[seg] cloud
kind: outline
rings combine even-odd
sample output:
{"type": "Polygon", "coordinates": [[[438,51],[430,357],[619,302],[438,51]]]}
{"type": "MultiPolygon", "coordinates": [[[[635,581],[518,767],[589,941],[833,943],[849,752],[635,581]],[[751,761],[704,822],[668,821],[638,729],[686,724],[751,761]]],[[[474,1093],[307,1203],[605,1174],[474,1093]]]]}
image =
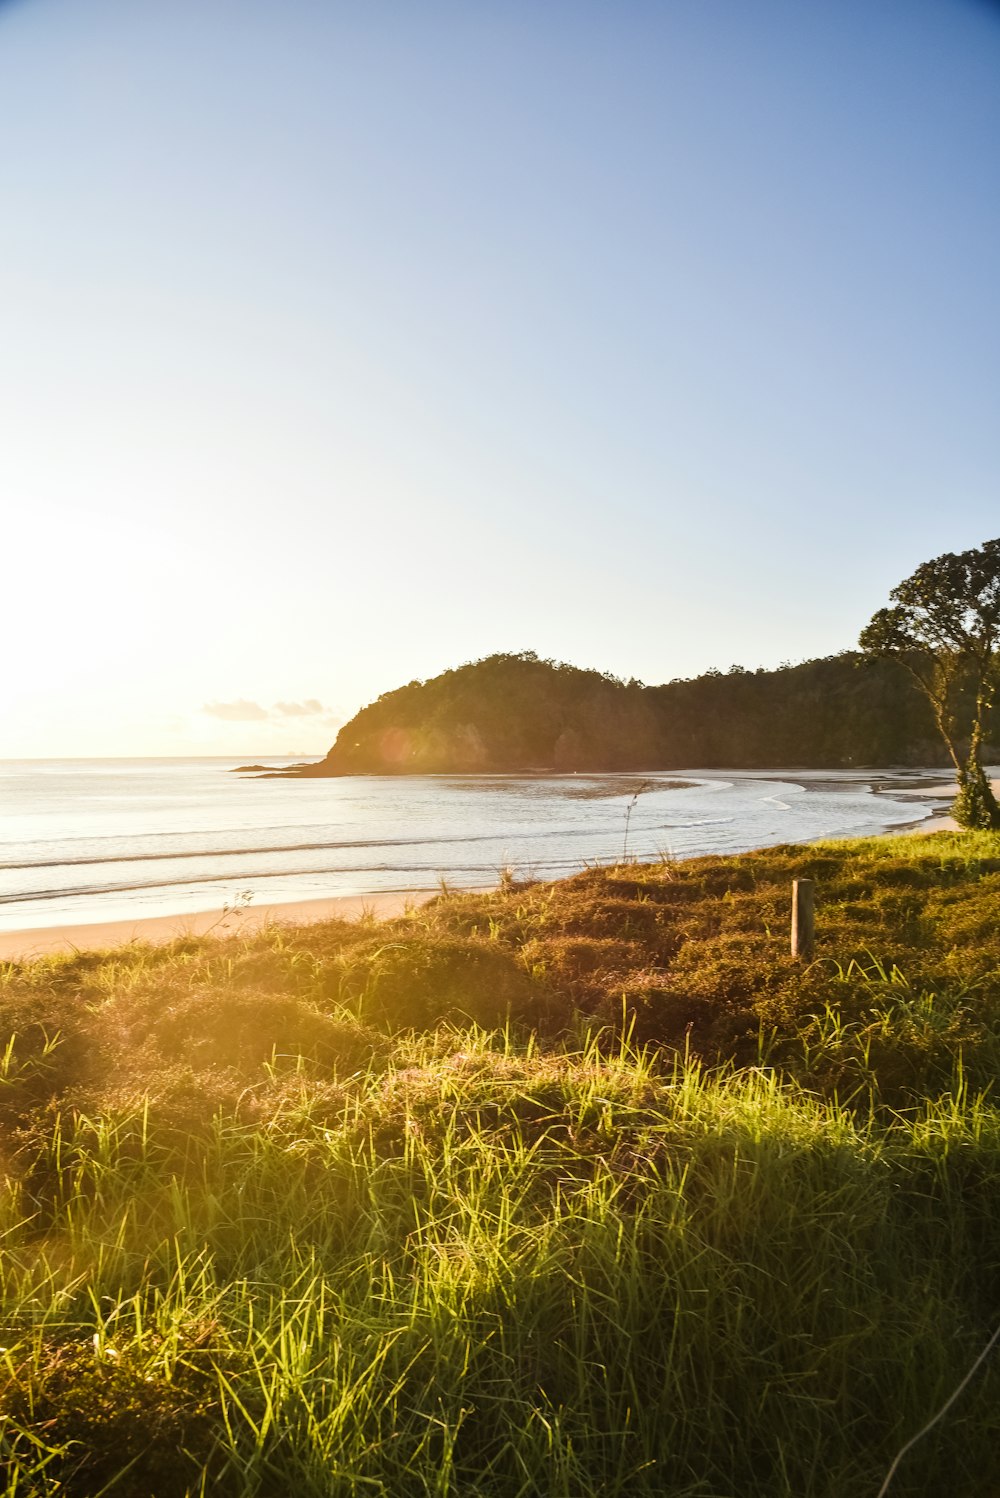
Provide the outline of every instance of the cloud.
{"type": "Polygon", "coordinates": [[[268,719],[270,715],[266,709],[256,702],[241,699],[233,702],[217,702],[203,705],[202,711],[209,715],[225,721],[240,722],[262,721],[268,719]]]}
{"type": "Polygon", "coordinates": [[[316,699],[307,699],[301,702],[278,702],[275,709],[284,716],[297,717],[312,716],[324,713],[326,710],[321,702],[316,699]]]}

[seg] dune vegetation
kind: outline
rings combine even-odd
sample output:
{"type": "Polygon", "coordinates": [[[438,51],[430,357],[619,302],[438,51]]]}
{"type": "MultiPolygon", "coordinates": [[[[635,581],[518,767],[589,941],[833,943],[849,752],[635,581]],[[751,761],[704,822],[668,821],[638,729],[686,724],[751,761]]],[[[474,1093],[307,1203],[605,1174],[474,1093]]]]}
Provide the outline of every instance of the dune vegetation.
{"type": "MultiPolygon", "coordinates": [[[[893,1458],[962,1382],[1000,1315],[1000,1114],[993,1090],[1000,1063],[1000,836],[939,834],[775,849],[724,859],[592,869],[554,885],[504,878],[490,894],[446,893],[397,921],[320,924],[0,966],[5,1051],[0,1072],[2,1343],[0,1455],[9,1495],[485,1495],[497,1498],[688,1495],[692,1498],[876,1498],[893,1458]],[[789,880],[817,881],[817,957],[806,966],[788,954],[789,880]]],[[[891,1498],[1000,1491],[1000,1371],[989,1360],[893,1476],[891,1498]]]]}

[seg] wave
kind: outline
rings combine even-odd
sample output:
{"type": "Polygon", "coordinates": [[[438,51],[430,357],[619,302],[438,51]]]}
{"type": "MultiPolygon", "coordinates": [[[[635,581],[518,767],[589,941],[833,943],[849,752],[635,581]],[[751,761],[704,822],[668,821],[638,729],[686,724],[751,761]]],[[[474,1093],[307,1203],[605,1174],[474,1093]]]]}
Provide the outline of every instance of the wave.
{"type": "MultiPolygon", "coordinates": [[[[439,879],[447,880],[459,875],[488,876],[491,882],[495,882],[501,865],[496,861],[480,864],[450,864],[445,868],[428,865],[420,867],[404,864],[351,865],[333,870],[298,868],[242,873],[235,877],[242,883],[255,880],[273,881],[306,876],[322,877],[326,875],[347,876],[378,874],[405,876],[409,881],[425,878],[437,883],[439,879]]],[[[44,900],[55,900],[89,896],[224,883],[233,884],[233,874],[207,874],[200,877],[98,884],[82,887],[57,888],[13,894],[0,899],[0,907],[44,900]]],[[[559,869],[576,870],[580,868],[580,860],[571,858],[544,859],[543,867],[547,870],[559,869]]]]}
{"type": "MultiPolygon", "coordinates": [[[[728,817],[716,818],[688,819],[681,821],[665,821],[659,825],[665,830],[681,830],[689,828],[695,828],[730,825],[737,821],[733,815],[728,817]]],[[[646,831],[656,829],[645,828],[646,831]]]]}
{"type": "Polygon", "coordinates": [[[364,839],[332,840],[270,845],[266,844],[235,848],[189,848],[173,851],[137,853],[121,852],[111,855],[91,855],[44,860],[34,860],[0,863],[0,872],[7,872],[70,867],[142,863],[159,861],[237,858],[270,854],[335,851],[353,848],[413,848],[483,842],[502,842],[528,838],[533,841],[550,838],[592,838],[605,834],[615,836],[617,828],[533,828],[520,831],[507,829],[482,833],[442,834],[426,838],[364,839]]]}

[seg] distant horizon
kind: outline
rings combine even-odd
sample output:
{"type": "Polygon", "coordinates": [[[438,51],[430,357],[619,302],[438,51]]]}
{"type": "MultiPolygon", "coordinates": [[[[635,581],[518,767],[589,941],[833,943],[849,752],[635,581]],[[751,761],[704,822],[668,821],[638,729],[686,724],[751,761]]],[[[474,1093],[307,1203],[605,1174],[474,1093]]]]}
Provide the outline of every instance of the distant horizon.
{"type": "MultiPolygon", "coordinates": [[[[287,754],[278,754],[267,752],[247,751],[243,753],[189,754],[102,755],[98,754],[29,755],[0,757],[0,764],[31,763],[97,762],[108,763],[117,761],[128,762],[139,760],[175,761],[200,760],[229,760],[258,757],[269,759],[313,758],[309,751],[287,754]]],[[[316,757],[322,757],[326,750],[318,752],[316,757]]]]}
{"type": "MultiPolygon", "coordinates": [[[[334,741],[340,728],[357,714],[352,714],[334,728],[331,740],[324,748],[313,751],[302,749],[291,750],[239,749],[203,753],[187,752],[128,754],[109,753],[0,755],[0,763],[91,761],[178,760],[203,759],[207,760],[258,759],[274,760],[323,759],[334,741]]],[[[741,671],[752,673],[792,669],[808,661],[786,661],[774,667],[762,666],[748,667],[732,664],[725,669],[709,667],[698,675],[716,674],[726,675],[741,671]]],[[[607,675],[613,673],[601,672],[600,668],[567,661],[552,661],[556,665],[607,675]]],[[[461,661],[446,667],[442,671],[454,670],[475,662],[461,661]]],[[[670,684],[641,682],[642,687],[655,687],[670,684]]],[[[359,705],[358,713],[376,699],[371,698],[359,705]]],[[[500,651],[492,654],[515,654],[528,652],[500,651]]],[[[833,654],[850,653],[851,646],[844,650],[833,654]]],[[[698,678],[673,678],[678,681],[698,678]]],[[[618,677],[622,681],[628,681],[629,677],[618,677]]],[[[396,687],[407,685],[400,681],[396,687]]]]}
{"type": "MultiPolygon", "coordinates": [[[[150,760],[157,761],[220,760],[224,761],[287,760],[321,760],[325,758],[343,726],[378,698],[372,697],[365,700],[350,717],[337,721],[325,746],[315,750],[299,749],[228,749],[209,752],[184,751],[123,754],[119,753],[84,753],[0,755],[0,765],[11,763],[47,763],[94,761],[103,762],[150,760]]],[[[473,661],[462,660],[444,667],[436,676],[497,656],[532,655],[547,664],[612,677],[623,684],[632,679],[645,689],[655,689],[711,676],[724,677],[735,674],[770,674],[790,670],[846,655],[860,654],[856,646],[848,646],[823,656],[794,660],[786,659],[774,666],[761,665],[750,667],[734,663],[725,668],[711,666],[693,676],[673,678],[666,682],[650,682],[602,671],[599,667],[541,656],[538,651],[497,651],[473,661]]],[[[412,678],[409,683],[399,681],[380,696],[419,681],[434,680],[430,678],[412,678]]],[[[795,767],[777,765],[778,769],[795,767]]]]}

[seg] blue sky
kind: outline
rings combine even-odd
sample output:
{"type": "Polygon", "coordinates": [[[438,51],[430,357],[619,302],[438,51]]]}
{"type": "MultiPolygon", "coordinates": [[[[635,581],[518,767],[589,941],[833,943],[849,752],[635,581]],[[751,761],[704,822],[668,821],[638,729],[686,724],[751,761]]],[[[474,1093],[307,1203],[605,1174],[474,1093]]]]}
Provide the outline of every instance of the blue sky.
{"type": "Polygon", "coordinates": [[[556,0],[543,4],[217,0],[15,0],[0,9],[0,492],[3,496],[5,685],[0,754],[324,752],[340,720],[379,692],[497,649],[524,649],[654,682],[734,663],[769,666],[848,648],[893,585],[923,559],[1000,534],[1000,8],[963,0],[556,0]]]}

